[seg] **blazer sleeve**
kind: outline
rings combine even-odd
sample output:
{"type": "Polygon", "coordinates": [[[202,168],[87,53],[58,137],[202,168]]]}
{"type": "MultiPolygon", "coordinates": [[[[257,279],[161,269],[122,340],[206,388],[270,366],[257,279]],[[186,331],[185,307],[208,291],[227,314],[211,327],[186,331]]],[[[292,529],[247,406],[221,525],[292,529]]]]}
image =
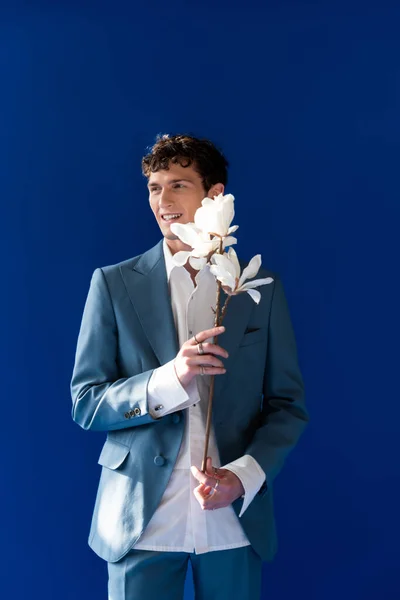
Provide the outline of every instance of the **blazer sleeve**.
{"type": "Polygon", "coordinates": [[[305,404],[303,379],[299,368],[296,343],[287,303],[282,283],[279,277],[275,277],[268,332],[268,346],[266,363],[263,382],[263,402],[259,425],[246,452],[255,458],[266,475],[266,480],[259,492],[264,493],[282,468],[286,458],[297,442],[307,424],[309,417],[305,404]]]}
{"type": "Polygon", "coordinates": [[[103,431],[127,428],[155,422],[148,410],[147,399],[147,386],[154,369],[130,377],[120,378],[117,363],[117,346],[118,334],[114,311],[106,280],[102,268],[97,268],[93,273],[84,309],[78,338],[73,371],[70,387],[72,399],[72,419],[85,430],[103,431]]]}

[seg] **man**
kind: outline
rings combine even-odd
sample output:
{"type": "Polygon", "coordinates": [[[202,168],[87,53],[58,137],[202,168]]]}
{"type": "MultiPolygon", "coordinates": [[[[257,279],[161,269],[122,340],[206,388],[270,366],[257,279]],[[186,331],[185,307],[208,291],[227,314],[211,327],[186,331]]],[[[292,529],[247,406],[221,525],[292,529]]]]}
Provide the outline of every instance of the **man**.
{"type": "Polygon", "coordinates": [[[296,444],[308,420],[293,331],[280,277],[263,269],[257,276],[273,276],[273,283],[259,288],[261,299],[257,306],[246,292],[231,298],[222,329],[213,328],[216,282],[207,265],[197,272],[188,264],[178,268],[171,259],[176,252],[190,249],[171,232],[171,222],[190,223],[205,196],[212,198],[226,190],[227,160],[211,142],[184,135],[160,137],[142,163],[143,174],[147,177],[150,205],[164,239],[142,255],[94,271],[81,322],[71,386],[74,420],[85,429],[107,431],[107,438],[99,459],[102,469],[89,538],[90,547],[109,564],[109,600],[151,599],[157,597],[167,600],[181,599],[189,559],[192,565],[196,598],[256,600],[260,597],[261,561],[273,559],[276,543],[272,500],[274,480],[289,453],[296,444]],[[215,376],[213,422],[206,471],[200,472],[208,396],[211,375],[215,376]]]}

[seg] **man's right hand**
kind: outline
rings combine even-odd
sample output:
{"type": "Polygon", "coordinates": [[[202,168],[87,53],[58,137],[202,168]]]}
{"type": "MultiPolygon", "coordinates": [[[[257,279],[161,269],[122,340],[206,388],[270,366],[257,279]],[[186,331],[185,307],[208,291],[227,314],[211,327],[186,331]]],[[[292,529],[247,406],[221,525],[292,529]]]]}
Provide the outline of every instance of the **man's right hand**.
{"type": "Polygon", "coordinates": [[[217,356],[228,357],[228,352],[222,347],[210,342],[204,342],[208,339],[221,334],[225,331],[225,327],[222,326],[199,332],[196,336],[197,342],[194,337],[191,338],[183,344],[175,359],[174,364],[176,373],[183,387],[186,387],[194,377],[202,372],[208,375],[215,375],[224,374],[226,371],[224,364],[217,356]],[[202,344],[203,354],[199,354],[199,344],[202,344]]]}

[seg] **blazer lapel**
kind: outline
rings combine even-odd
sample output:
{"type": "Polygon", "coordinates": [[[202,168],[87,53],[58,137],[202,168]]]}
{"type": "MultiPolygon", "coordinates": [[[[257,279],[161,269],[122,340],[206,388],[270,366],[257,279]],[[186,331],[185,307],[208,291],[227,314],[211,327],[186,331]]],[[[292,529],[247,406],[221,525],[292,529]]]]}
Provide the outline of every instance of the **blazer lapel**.
{"type": "Polygon", "coordinates": [[[151,346],[161,366],[173,359],[179,351],[178,339],[172,311],[164,258],[161,240],[156,246],[144,253],[133,267],[121,267],[121,273],[127,289],[131,302],[151,346]]]}
{"type": "MultiPolygon", "coordinates": [[[[133,266],[121,266],[121,273],[132,304],[150,344],[161,366],[173,359],[179,351],[179,344],[172,311],[163,250],[161,240],[158,244],[143,254],[133,266]]],[[[218,344],[225,348],[229,354],[229,358],[227,362],[227,376],[229,376],[229,363],[237,348],[248,323],[254,302],[246,292],[230,298],[223,324],[226,328],[225,333],[218,337],[218,344]]],[[[215,377],[214,390],[215,395],[223,393],[225,377],[215,377]]],[[[220,300],[222,307],[227,297],[222,288],[220,300]]]]}

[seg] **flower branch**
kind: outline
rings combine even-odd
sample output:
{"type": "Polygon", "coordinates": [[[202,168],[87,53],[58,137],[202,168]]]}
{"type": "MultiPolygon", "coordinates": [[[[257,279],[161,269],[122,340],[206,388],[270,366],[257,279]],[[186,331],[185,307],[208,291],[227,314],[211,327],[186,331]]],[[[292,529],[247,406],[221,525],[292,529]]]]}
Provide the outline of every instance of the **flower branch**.
{"type": "MultiPolygon", "coordinates": [[[[188,262],[196,270],[202,269],[206,264],[210,264],[210,271],[215,277],[217,282],[216,303],[215,309],[211,307],[214,314],[214,326],[220,326],[226,314],[228,304],[232,296],[247,292],[257,305],[261,298],[261,293],[254,288],[272,283],[273,278],[253,279],[257,274],[261,265],[261,255],[254,256],[242,272],[235,250],[231,247],[225,252],[226,248],[237,243],[237,239],[231,235],[238,230],[238,225],[230,226],[234,216],[234,197],[230,194],[224,195],[220,194],[213,199],[204,197],[201,207],[195,212],[194,223],[185,224],[171,223],[171,231],[193,250],[177,252],[173,257],[174,263],[181,267],[188,262]],[[220,304],[221,288],[228,295],[221,310],[220,304]]],[[[211,376],[204,452],[201,471],[205,472],[205,468],[211,428],[214,385],[215,375],[211,376]]],[[[216,336],[213,343],[217,343],[216,336]]]]}

